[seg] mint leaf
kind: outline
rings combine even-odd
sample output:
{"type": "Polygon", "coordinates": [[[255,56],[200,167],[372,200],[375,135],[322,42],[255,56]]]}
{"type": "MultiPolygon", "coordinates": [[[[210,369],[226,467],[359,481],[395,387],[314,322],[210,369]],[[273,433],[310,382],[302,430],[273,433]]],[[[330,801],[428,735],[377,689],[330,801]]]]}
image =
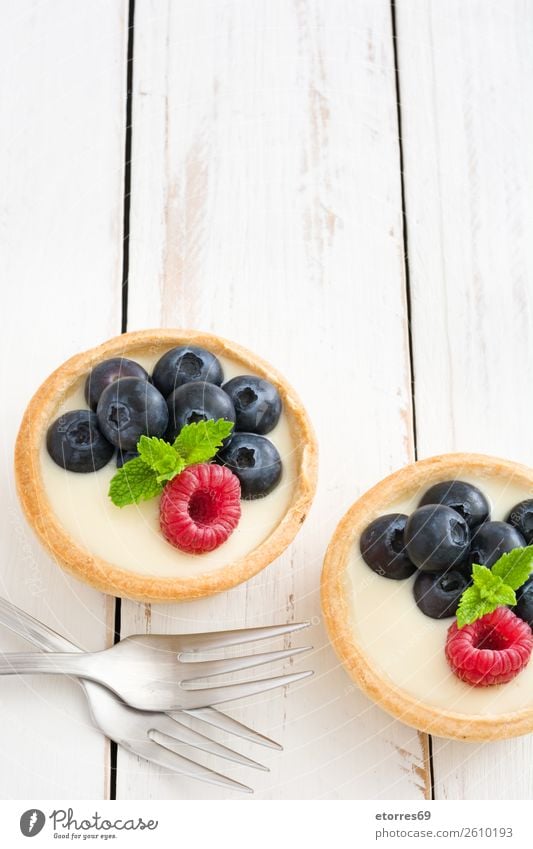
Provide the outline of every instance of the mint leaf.
{"type": "Polygon", "coordinates": [[[499,592],[498,601],[498,605],[507,605],[512,606],[516,605],[517,601],[516,595],[514,590],[509,586],[504,583],[499,592]]]}
{"type": "Polygon", "coordinates": [[[492,568],[492,573],[500,577],[505,584],[515,590],[524,584],[529,577],[533,568],[533,546],[526,546],[528,547],[518,548],[502,555],[492,568]]]}
{"type": "Polygon", "coordinates": [[[459,628],[472,623],[487,614],[493,612],[498,606],[517,603],[514,592],[511,588],[506,586],[501,578],[484,565],[473,564],[472,571],[473,585],[465,590],[461,598],[457,612],[457,623],[459,628]]]}
{"type": "Polygon", "coordinates": [[[222,445],[224,439],[232,433],[233,423],[223,419],[202,421],[184,426],[176,438],[172,446],[179,454],[184,462],[185,466],[205,462],[211,459],[222,445]]]}
{"type": "Polygon", "coordinates": [[[518,548],[502,555],[491,569],[479,564],[473,564],[472,569],[473,585],[465,590],[461,598],[457,611],[457,623],[459,628],[471,623],[485,615],[492,612],[499,606],[514,606],[517,602],[515,591],[529,578],[533,567],[533,545],[522,548],[518,548]]]}
{"type": "Polygon", "coordinates": [[[129,504],[137,503],[143,500],[149,500],[162,492],[162,485],[157,479],[157,474],[140,456],[127,462],[117,472],[111,480],[108,494],[114,504],[119,507],[123,507],[129,504]]]}
{"type": "MultiPolygon", "coordinates": [[[[475,584],[480,590],[483,589],[492,587],[496,583],[490,569],[483,565],[474,563],[472,566],[472,576],[475,584]]],[[[499,582],[501,584],[501,578],[499,582]]]]}
{"type": "Polygon", "coordinates": [[[472,573],[474,585],[478,590],[481,599],[489,602],[493,602],[497,598],[503,586],[503,582],[501,578],[495,575],[485,566],[477,564],[473,564],[472,573]]]}
{"type": "Polygon", "coordinates": [[[471,623],[491,611],[487,609],[487,603],[480,597],[479,589],[475,586],[471,586],[465,590],[461,598],[457,611],[457,623],[459,628],[471,623]]]}
{"type": "Polygon", "coordinates": [[[178,474],[185,468],[185,464],[182,458],[172,445],[157,437],[149,437],[142,435],[137,445],[141,459],[157,474],[157,482],[162,483],[170,480],[178,474]]]}

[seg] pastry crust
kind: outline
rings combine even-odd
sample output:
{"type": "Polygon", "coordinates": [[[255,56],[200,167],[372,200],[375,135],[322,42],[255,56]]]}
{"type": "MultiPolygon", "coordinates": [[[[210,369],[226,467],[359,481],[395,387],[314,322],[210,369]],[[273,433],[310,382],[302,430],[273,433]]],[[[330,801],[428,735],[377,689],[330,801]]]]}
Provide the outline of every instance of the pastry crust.
{"type": "Polygon", "coordinates": [[[113,338],[99,346],[71,358],[50,375],[36,392],[25,411],[15,445],[15,475],[18,494],[29,522],[44,545],[60,565],[75,576],[103,592],[145,602],[160,602],[193,599],[227,590],[251,578],[279,556],[292,541],[305,519],[315,493],[317,476],[317,443],[312,427],[302,403],[283,377],[267,363],[239,345],[214,335],[197,331],[173,329],[156,329],[128,333],[113,338]],[[212,571],[202,572],[199,559],[199,574],[193,577],[167,578],[139,574],[120,568],[92,554],[77,543],[60,524],[49,502],[42,477],[40,454],[47,429],[58,406],[58,399],[68,393],[79,379],[98,363],[109,357],[120,356],[135,357],[135,351],[148,350],[155,355],[180,344],[195,344],[206,348],[216,355],[226,356],[242,363],[244,370],[250,370],[274,384],[280,393],[296,448],[298,473],[291,505],[278,525],[263,542],[245,556],[212,571]]]}
{"type": "Polygon", "coordinates": [[[485,715],[463,714],[434,707],[421,701],[395,685],[368,657],[354,634],[349,611],[346,571],[351,547],[356,544],[364,528],[376,517],[386,512],[389,505],[441,481],[460,478],[470,473],[493,478],[502,476],[530,490],[533,486],[533,469],[511,461],[476,454],[456,453],[432,457],[407,466],[384,479],[354,503],[337,526],[326,553],[321,582],[322,607],[329,636],[334,648],[350,675],[367,695],[385,710],[403,722],[425,732],[444,737],[462,740],[494,740],[522,735],[533,731],[533,693],[532,708],[505,714],[485,715]]]}

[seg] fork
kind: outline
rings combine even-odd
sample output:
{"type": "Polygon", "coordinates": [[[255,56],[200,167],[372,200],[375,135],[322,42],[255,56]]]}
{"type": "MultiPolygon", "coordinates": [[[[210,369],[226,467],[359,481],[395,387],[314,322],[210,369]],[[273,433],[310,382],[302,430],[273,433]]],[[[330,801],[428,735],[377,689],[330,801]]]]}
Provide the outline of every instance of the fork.
{"type": "Polygon", "coordinates": [[[209,686],[210,679],[232,672],[255,668],[263,664],[293,657],[312,648],[308,646],[213,660],[196,660],[199,653],[216,650],[283,635],[307,627],[308,622],[292,625],[283,625],[196,634],[174,635],[136,635],[125,638],[111,647],[100,652],[38,654],[33,652],[4,654],[0,659],[0,675],[25,674],[67,674],[97,682],[107,687],[131,707],[148,711],[168,711],[201,708],[258,694],[296,682],[312,675],[312,671],[297,672],[268,678],[209,686]]]}
{"type": "MultiPolygon", "coordinates": [[[[250,788],[197,763],[181,753],[185,750],[190,756],[190,748],[198,749],[236,763],[264,770],[269,769],[218,743],[183,724],[180,717],[187,714],[207,725],[212,726],[243,739],[281,751],[280,745],[213,708],[186,711],[176,714],[137,711],[128,707],[111,692],[97,683],[79,679],[87,697],[93,721],[102,733],[136,755],[181,775],[245,793],[253,792],[250,788]]],[[[82,651],[77,646],[5,599],[0,598],[0,622],[46,651],[62,649],[77,652],[82,651]]]]}

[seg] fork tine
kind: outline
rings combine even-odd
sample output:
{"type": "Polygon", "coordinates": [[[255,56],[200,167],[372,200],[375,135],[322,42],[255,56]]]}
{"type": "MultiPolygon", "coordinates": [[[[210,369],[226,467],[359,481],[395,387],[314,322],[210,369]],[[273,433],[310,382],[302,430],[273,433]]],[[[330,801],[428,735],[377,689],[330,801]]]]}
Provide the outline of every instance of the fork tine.
{"type": "Polygon", "coordinates": [[[189,707],[202,706],[208,701],[211,705],[259,694],[306,678],[314,674],[311,670],[265,679],[255,680],[223,685],[211,688],[197,688],[184,690],[189,707]]]}
{"type": "MultiPolygon", "coordinates": [[[[183,669],[183,674],[188,677],[181,678],[181,683],[187,684],[215,676],[231,672],[253,668],[268,663],[294,656],[310,650],[312,646],[307,646],[264,653],[233,658],[228,658],[212,661],[186,662],[183,669]],[[189,672],[193,673],[189,678],[189,672]]],[[[179,659],[183,660],[180,654],[179,659]]]]}
{"type": "MultiPolygon", "coordinates": [[[[193,744],[193,748],[198,748],[208,754],[217,755],[240,766],[245,766],[257,769],[266,772],[270,772],[269,768],[221,745],[217,744],[213,746],[207,745],[203,747],[193,744]]],[[[149,734],[150,739],[179,755],[187,758],[187,750],[188,744],[186,740],[181,740],[181,732],[168,734],[158,728],[153,730],[149,734]]]]}
{"type": "Polygon", "coordinates": [[[264,639],[272,638],[301,630],[310,626],[310,622],[282,625],[210,632],[199,634],[192,634],[180,635],[180,651],[193,653],[213,649],[218,649],[264,639]]]}
{"type": "MultiPolygon", "coordinates": [[[[196,731],[183,723],[177,713],[173,716],[167,715],[158,715],[156,720],[154,714],[154,728],[148,732],[151,739],[155,739],[154,734],[162,734],[174,740],[177,745],[188,746],[242,765],[268,772],[269,768],[227,747],[196,731]]],[[[168,749],[172,747],[165,744],[168,749]]]]}
{"type": "MultiPolygon", "coordinates": [[[[281,752],[284,748],[278,743],[243,724],[226,714],[219,711],[216,708],[208,707],[180,711],[199,721],[246,740],[281,752]]],[[[173,717],[176,714],[168,714],[173,717]]]]}
{"type": "Polygon", "coordinates": [[[245,793],[253,793],[253,789],[230,778],[214,771],[169,749],[161,744],[153,740],[148,740],[141,745],[133,747],[125,746],[134,754],[166,768],[175,773],[222,787],[245,793]]]}

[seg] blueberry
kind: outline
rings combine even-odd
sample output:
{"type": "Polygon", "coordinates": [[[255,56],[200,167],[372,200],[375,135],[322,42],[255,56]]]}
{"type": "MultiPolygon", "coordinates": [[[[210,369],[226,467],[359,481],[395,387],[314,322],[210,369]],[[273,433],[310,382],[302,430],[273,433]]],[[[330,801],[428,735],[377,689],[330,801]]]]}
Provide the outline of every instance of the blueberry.
{"type": "Polygon", "coordinates": [[[181,346],[171,349],[160,358],[154,368],[152,378],[154,384],[166,398],[177,388],[189,382],[207,382],[220,386],[223,381],[223,372],[219,360],[212,354],[203,348],[191,345],[192,346],[181,346]]]}
{"type": "Polygon", "coordinates": [[[483,524],[473,534],[469,557],[470,564],[477,563],[491,568],[502,554],[506,553],[516,548],[525,546],[525,539],[519,531],[508,523],[500,521],[491,521],[483,524]]]}
{"type": "Polygon", "coordinates": [[[533,576],[531,576],[522,587],[521,587],[516,591],[517,601],[517,605],[512,608],[514,613],[529,624],[532,629],[533,627],[533,576]]]}
{"type": "Polygon", "coordinates": [[[210,383],[200,382],[190,382],[183,385],[173,391],[167,400],[169,416],[169,424],[166,437],[169,441],[173,441],[179,432],[185,425],[210,419],[225,419],[235,423],[235,410],[231,399],[220,387],[210,383]]]}
{"type": "Polygon", "coordinates": [[[523,536],[528,545],[533,544],[533,499],[527,499],[519,503],[512,508],[505,521],[517,529],[523,536]]]}
{"type": "Polygon", "coordinates": [[[467,523],[461,515],[451,508],[444,505],[431,504],[420,507],[413,512],[409,518],[405,530],[405,540],[407,552],[410,559],[421,571],[432,572],[441,572],[460,562],[466,556],[470,542],[470,533],[467,523]]]}
{"type": "Polygon", "coordinates": [[[413,591],[415,600],[418,607],[425,615],[434,619],[441,619],[454,616],[457,610],[461,596],[471,582],[464,571],[457,569],[451,569],[443,573],[434,574],[420,570],[414,582],[413,591]]]}
{"type": "Polygon", "coordinates": [[[84,393],[86,401],[92,410],[96,411],[99,398],[105,388],[118,379],[122,377],[135,377],[149,380],[149,376],[145,369],[137,363],[129,359],[120,357],[108,359],[103,361],[93,368],[86,378],[84,393]]]}
{"type": "Polygon", "coordinates": [[[248,500],[264,497],[274,489],[280,480],[282,472],[282,462],[277,448],[266,437],[250,433],[239,432],[234,435],[229,442],[217,455],[217,462],[228,467],[238,478],[241,484],[241,498],[248,500]]]}
{"type": "Polygon", "coordinates": [[[458,480],[452,480],[438,483],[431,487],[424,495],[418,506],[430,504],[441,504],[452,508],[463,517],[471,529],[488,520],[490,513],[490,505],[483,493],[476,487],[466,482],[458,480]]]}
{"type": "Polygon", "coordinates": [[[94,412],[83,409],[68,412],[59,417],[48,429],[46,441],[48,453],[57,464],[65,469],[76,472],[85,473],[96,471],[108,463],[114,452],[114,448],[104,437],[99,429],[97,416],[94,412]]]}
{"type": "Polygon", "coordinates": [[[121,451],[120,448],[117,450],[116,461],[116,466],[119,470],[126,463],[140,455],[137,451],[121,451]]]}
{"type": "Polygon", "coordinates": [[[229,380],[222,388],[230,397],[234,405],[236,414],[236,430],[266,435],[277,425],[281,414],[282,404],[280,396],[276,388],[269,382],[259,377],[247,375],[241,375],[229,380]]]}
{"type": "Polygon", "coordinates": [[[360,542],[360,550],[366,564],[377,573],[384,577],[396,580],[406,579],[416,571],[416,567],[409,559],[404,547],[404,530],[409,516],[402,514],[396,513],[380,516],[367,526],[361,535],[360,542]]]}
{"type": "Polygon", "coordinates": [[[100,428],[106,438],[123,451],[135,451],[140,435],[156,436],[160,437],[164,435],[168,422],[168,411],[166,401],[158,390],[148,381],[134,377],[125,377],[117,380],[104,389],[97,406],[97,413],[100,428]]]}

